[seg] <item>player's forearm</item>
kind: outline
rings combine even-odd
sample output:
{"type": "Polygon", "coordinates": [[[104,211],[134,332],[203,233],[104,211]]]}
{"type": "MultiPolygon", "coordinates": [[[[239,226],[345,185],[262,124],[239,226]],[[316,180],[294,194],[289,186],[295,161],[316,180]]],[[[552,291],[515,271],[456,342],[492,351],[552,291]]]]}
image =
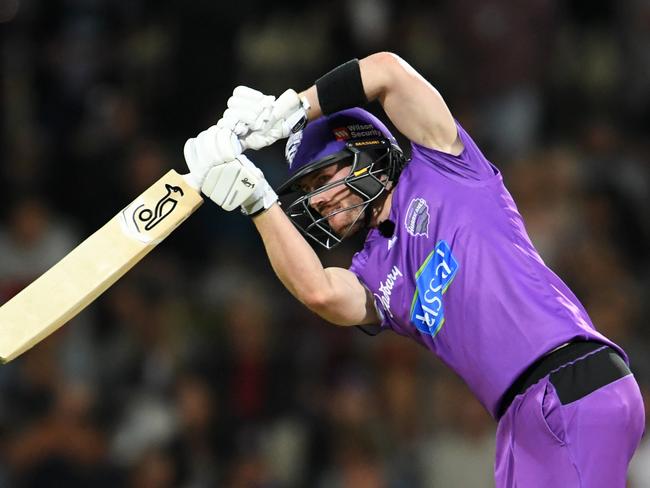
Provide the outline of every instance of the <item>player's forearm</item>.
{"type": "MultiPolygon", "coordinates": [[[[413,142],[450,152],[459,152],[458,144],[454,145],[457,133],[453,118],[440,93],[404,60],[392,53],[380,52],[361,59],[359,65],[364,94],[368,101],[378,100],[391,121],[400,132],[413,142]]],[[[324,115],[319,102],[319,96],[316,84],[299,94],[307,99],[311,106],[307,115],[310,121],[324,115]]]]}
{"type": "Polygon", "coordinates": [[[253,218],[253,222],[261,236],[271,264],[277,276],[289,291],[300,301],[314,311],[322,315],[327,303],[332,295],[332,286],[319,258],[282,211],[278,205],[274,205],[267,211],[253,218]]]}
{"type": "MultiPolygon", "coordinates": [[[[381,103],[391,83],[391,79],[395,76],[396,65],[394,56],[388,53],[381,53],[373,54],[360,60],[359,63],[363,85],[363,90],[368,101],[373,101],[378,99],[381,103]]],[[[317,85],[313,85],[299,95],[307,99],[311,107],[307,114],[309,120],[313,120],[323,115],[318,96],[317,85]]]]}

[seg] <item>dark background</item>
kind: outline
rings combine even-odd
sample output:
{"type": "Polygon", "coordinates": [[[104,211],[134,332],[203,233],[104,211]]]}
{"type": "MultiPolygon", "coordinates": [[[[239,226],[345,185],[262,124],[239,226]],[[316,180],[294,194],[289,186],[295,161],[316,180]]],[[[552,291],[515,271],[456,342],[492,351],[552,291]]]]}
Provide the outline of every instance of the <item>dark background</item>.
{"type": "MultiPolygon", "coordinates": [[[[243,84],[277,95],[289,87],[301,90],[342,61],[384,50],[399,53],[440,90],[454,114],[504,174],[542,258],[566,281],[582,301],[599,329],[629,351],[633,369],[646,393],[650,384],[648,315],[650,298],[649,237],[650,129],[650,4],[643,0],[547,0],[282,2],[52,0],[34,1],[0,0],[0,302],[9,298],[114,215],[171,167],[183,172],[182,143],[219,119],[234,85],[243,84]]],[[[328,326],[295,302],[274,277],[252,224],[237,212],[226,214],[209,201],[166,241],[73,322],[28,353],[0,369],[0,486],[265,487],[492,487],[494,423],[455,377],[418,346],[390,333],[371,339],[358,331],[328,326]]],[[[251,156],[275,184],[284,177],[283,144],[251,156]]],[[[630,487],[650,486],[650,445],[645,440],[631,468],[630,487]]],[[[354,248],[349,245],[322,257],[327,264],[347,266],[354,248]]]]}

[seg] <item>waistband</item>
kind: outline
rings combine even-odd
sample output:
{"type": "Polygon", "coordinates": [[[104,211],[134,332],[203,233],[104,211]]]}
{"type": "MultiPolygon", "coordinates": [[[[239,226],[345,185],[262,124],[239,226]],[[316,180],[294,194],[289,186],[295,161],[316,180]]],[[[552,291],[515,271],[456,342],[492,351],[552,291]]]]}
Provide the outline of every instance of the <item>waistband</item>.
{"type": "Polygon", "coordinates": [[[583,341],[570,343],[544,356],[536,361],[519,376],[502,397],[497,413],[497,419],[501,418],[517,395],[521,394],[544,377],[549,375],[549,380],[554,386],[562,405],[575,401],[600,388],[620,378],[632,373],[623,359],[615,350],[603,343],[594,341],[583,341]]]}

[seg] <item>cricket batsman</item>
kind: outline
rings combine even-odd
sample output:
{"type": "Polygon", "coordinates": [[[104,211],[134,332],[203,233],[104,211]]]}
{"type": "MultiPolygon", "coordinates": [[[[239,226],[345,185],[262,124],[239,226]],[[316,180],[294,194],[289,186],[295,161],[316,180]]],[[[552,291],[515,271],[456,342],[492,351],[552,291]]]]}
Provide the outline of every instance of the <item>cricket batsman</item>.
{"type": "Polygon", "coordinates": [[[582,487],[625,488],[628,465],[644,433],[644,403],[624,350],[596,330],[583,306],[563,281],[546,266],[528,237],[522,218],[498,171],[450,112],[439,92],[402,59],[392,53],[377,53],[360,60],[352,60],[328,72],[301,94],[289,89],[277,99],[246,87],[236,87],[220,122],[185,143],[185,161],[204,194],[228,211],[239,207],[255,223],[275,273],[290,292],[306,306],[332,324],[390,330],[420,343],[458,374],[497,422],[495,477],[497,487],[582,487]],[[287,137],[288,179],[275,192],[243,151],[261,148],[287,137]],[[356,232],[367,232],[364,248],[355,254],[349,268],[324,268],[306,237],[329,249],[356,232]],[[396,128],[411,142],[411,160],[406,160],[394,137],[380,120],[360,107],[377,99],[396,128]],[[281,209],[277,194],[288,200],[281,209]]]}

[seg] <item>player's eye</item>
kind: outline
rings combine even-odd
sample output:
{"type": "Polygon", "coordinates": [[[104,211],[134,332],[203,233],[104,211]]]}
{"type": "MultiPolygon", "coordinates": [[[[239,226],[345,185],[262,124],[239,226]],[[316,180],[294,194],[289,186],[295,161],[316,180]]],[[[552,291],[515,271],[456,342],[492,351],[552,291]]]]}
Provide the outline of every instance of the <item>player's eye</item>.
{"type": "Polygon", "coordinates": [[[320,188],[326,184],[328,183],[331,178],[331,176],[326,174],[322,174],[316,179],[315,186],[316,189],[320,188]]]}

